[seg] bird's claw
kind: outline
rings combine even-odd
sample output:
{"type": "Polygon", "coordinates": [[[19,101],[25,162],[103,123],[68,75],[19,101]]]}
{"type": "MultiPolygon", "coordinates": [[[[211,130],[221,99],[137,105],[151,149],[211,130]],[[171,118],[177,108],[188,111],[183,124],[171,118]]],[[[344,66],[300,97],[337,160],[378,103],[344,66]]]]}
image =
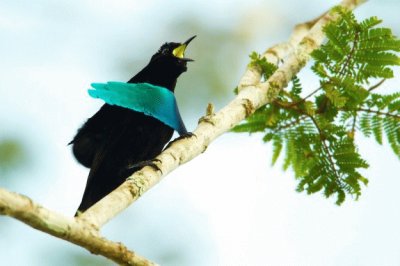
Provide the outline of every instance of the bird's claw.
{"type": "Polygon", "coordinates": [[[172,141],[178,141],[176,140],[182,139],[189,138],[193,136],[197,136],[193,133],[191,132],[187,132],[181,135],[172,141]]]}
{"type": "Polygon", "coordinates": [[[167,149],[175,142],[182,139],[190,138],[197,135],[193,134],[195,133],[189,132],[187,132],[183,134],[173,140],[167,144],[167,146],[163,149],[165,150],[167,149]]]}
{"type": "Polygon", "coordinates": [[[136,171],[146,166],[148,166],[152,168],[156,171],[160,171],[162,172],[160,168],[159,168],[155,162],[161,163],[162,162],[158,159],[152,159],[154,160],[150,160],[142,161],[138,163],[131,165],[128,166],[128,169],[131,170],[136,171]]]}

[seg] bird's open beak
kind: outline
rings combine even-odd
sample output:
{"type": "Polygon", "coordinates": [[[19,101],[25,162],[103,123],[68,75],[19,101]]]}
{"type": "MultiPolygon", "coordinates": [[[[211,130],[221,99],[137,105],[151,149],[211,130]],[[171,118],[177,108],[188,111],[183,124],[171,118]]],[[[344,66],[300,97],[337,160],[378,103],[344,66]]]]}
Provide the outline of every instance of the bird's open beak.
{"type": "Polygon", "coordinates": [[[190,38],[179,46],[172,51],[174,52],[172,52],[174,56],[181,59],[185,61],[194,61],[194,60],[187,58],[184,57],[184,54],[186,49],[188,45],[196,36],[196,35],[190,38]]]}

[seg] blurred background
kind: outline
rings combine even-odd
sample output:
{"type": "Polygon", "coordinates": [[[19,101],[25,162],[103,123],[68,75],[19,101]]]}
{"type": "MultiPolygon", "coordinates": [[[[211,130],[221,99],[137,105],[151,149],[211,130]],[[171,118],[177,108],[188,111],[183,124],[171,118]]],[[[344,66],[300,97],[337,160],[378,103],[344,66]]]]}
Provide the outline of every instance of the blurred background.
{"type": "MultiPolygon", "coordinates": [[[[307,0],[269,1],[254,0],[208,1],[201,0],[97,1],[82,0],[62,1],[39,0],[35,1],[1,0],[0,5],[0,186],[28,196],[46,207],[72,217],[82,197],[88,171],[75,161],[67,144],[84,121],[98,110],[102,102],[88,97],[87,90],[91,82],[127,81],[144,66],[164,41],[183,41],[194,34],[198,36],[189,46],[186,55],[195,60],[179,80],[176,92],[182,115],[188,128],[193,131],[210,101],[219,109],[234,97],[233,90],[245,69],[250,51],[262,52],[274,44],[287,40],[295,24],[314,18],[340,1],[307,0]]],[[[106,237],[123,243],[140,254],[162,265],[400,265],[400,188],[399,162],[388,146],[380,146],[370,139],[359,139],[359,148],[371,166],[364,174],[371,180],[358,202],[348,199],[340,208],[319,194],[311,196],[295,193],[296,183],[290,170],[284,174],[279,164],[271,168],[271,147],[262,143],[260,135],[239,135],[228,132],[213,143],[205,153],[172,173],[123,213],[106,225],[102,231],[106,237]]],[[[33,229],[11,218],[0,216],[0,265],[113,265],[109,260],[89,254],[86,250],[33,229]]],[[[359,19],[375,15],[384,20],[384,25],[393,29],[396,35],[400,35],[399,4],[398,0],[369,1],[355,12],[359,19]]],[[[299,74],[307,88],[315,89],[318,85],[308,71],[299,74]]],[[[381,93],[400,89],[398,79],[383,83],[381,93]]]]}

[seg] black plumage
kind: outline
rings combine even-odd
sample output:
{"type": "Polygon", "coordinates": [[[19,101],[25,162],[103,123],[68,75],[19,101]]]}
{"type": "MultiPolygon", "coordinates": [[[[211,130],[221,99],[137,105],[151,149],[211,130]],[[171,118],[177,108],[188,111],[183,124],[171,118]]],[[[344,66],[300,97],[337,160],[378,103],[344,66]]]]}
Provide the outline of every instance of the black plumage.
{"type": "MultiPolygon", "coordinates": [[[[71,142],[74,156],[81,164],[91,169],[88,178],[82,201],[77,212],[83,212],[124,182],[126,178],[139,169],[136,165],[140,165],[151,160],[161,152],[166,143],[170,141],[174,130],[157,119],[139,112],[113,105],[104,104],[98,112],[90,118],[86,122],[79,130],[71,142]]],[[[183,43],[165,43],[151,59],[147,66],[127,82],[132,83],[148,83],[166,88],[173,92],[175,88],[178,77],[187,70],[187,62],[192,60],[184,57],[185,48],[195,36],[183,43]]]]}

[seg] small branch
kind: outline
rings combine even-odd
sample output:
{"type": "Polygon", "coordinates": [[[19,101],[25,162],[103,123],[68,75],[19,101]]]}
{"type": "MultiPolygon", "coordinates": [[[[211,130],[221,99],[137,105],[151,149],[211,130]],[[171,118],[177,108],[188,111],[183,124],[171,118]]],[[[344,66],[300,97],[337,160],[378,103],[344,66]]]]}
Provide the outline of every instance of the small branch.
{"type": "Polygon", "coordinates": [[[275,100],[271,103],[283,109],[289,110],[293,110],[302,114],[305,114],[302,110],[301,111],[298,105],[301,101],[295,103],[291,102],[284,102],[279,100],[275,100]]]}
{"type": "Polygon", "coordinates": [[[370,92],[382,85],[386,79],[383,79],[376,84],[370,87],[368,90],[370,92]]]}
{"type": "Polygon", "coordinates": [[[276,133],[283,130],[294,127],[294,126],[299,124],[301,122],[307,119],[308,117],[308,116],[304,114],[302,115],[296,119],[292,121],[285,124],[279,126],[273,131],[276,132],[276,133]]]}
{"type": "MultiPolygon", "coordinates": [[[[291,102],[289,104],[281,103],[283,102],[278,103],[282,108],[293,109],[300,104],[304,102],[309,98],[323,88],[321,87],[320,87],[316,89],[315,90],[305,97],[297,101],[291,102]]],[[[297,110],[296,108],[295,110],[297,110]]]]}
{"type": "Polygon", "coordinates": [[[341,188],[343,187],[341,183],[340,182],[341,179],[339,175],[335,166],[335,165],[332,154],[330,153],[328,145],[326,143],[325,137],[322,131],[322,130],[313,116],[309,115],[308,117],[310,118],[317,129],[320,136],[321,141],[329,162],[331,166],[331,168],[336,178],[335,183],[341,188]]]}
{"type": "Polygon", "coordinates": [[[0,188],[0,214],[9,216],[17,219],[34,228],[57,237],[76,244],[83,247],[92,253],[104,256],[119,264],[126,265],[136,265],[138,266],[157,265],[127,249],[122,243],[116,243],[106,239],[101,236],[97,229],[84,222],[70,218],[49,210],[35,203],[28,197],[0,188]]]}
{"type": "Polygon", "coordinates": [[[316,93],[323,88],[321,87],[320,87],[316,89],[312,92],[302,99],[301,100],[301,101],[295,103],[296,105],[305,101],[316,93]]]}
{"type": "Polygon", "coordinates": [[[361,111],[370,113],[374,113],[380,115],[396,118],[394,119],[400,119],[400,115],[393,114],[388,112],[383,112],[375,110],[368,109],[362,108],[358,108],[357,111],[361,111]]]}
{"type": "Polygon", "coordinates": [[[358,30],[355,34],[354,40],[353,42],[353,46],[351,50],[347,56],[346,60],[342,66],[342,68],[339,72],[339,75],[337,76],[341,76],[345,74],[345,71],[349,64],[351,59],[352,59],[354,53],[356,49],[359,37],[359,32],[358,30]]]}

